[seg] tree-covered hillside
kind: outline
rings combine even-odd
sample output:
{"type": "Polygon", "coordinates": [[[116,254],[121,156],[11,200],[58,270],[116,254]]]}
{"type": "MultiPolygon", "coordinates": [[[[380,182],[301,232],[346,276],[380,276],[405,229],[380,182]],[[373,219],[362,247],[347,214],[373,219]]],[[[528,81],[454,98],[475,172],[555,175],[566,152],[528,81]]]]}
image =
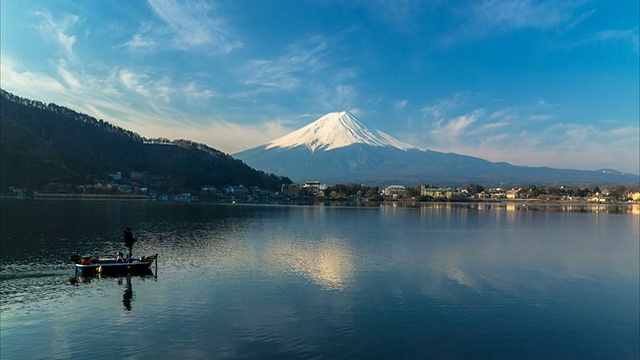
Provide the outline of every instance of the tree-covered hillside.
{"type": "Polygon", "coordinates": [[[146,139],[137,134],[62,106],[22,98],[0,89],[0,188],[4,190],[11,186],[39,189],[52,183],[76,185],[90,184],[98,180],[108,178],[107,174],[119,171],[125,176],[133,172],[147,173],[159,180],[158,186],[170,187],[178,191],[195,191],[206,185],[220,186],[231,185],[258,186],[265,189],[278,189],[282,183],[290,183],[290,179],[252,169],[241,161],[210,147],[187,140],[146,139]]]}

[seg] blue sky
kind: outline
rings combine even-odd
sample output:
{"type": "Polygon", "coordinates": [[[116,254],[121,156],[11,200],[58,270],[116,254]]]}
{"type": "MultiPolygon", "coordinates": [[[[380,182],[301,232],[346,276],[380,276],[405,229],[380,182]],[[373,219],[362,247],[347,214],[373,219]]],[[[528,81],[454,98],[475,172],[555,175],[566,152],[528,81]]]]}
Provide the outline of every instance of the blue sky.
{"type": "Polygon", "coordinates": [[[349,110],[372,129],[379,129],[403,141],[432,150],[464,154],[521,165],[585,169],[610,168],[640,174],[639,83],[639,1],[539,0],[418,1],[404,0],[185,1],[161,0],[135,1],[29,1],[9,0],[1,2],[1,87],[17,95],[67,106],[148,137],[188,138],[231,153],[263,144],[309,123],[328,112],[349,110]]]}

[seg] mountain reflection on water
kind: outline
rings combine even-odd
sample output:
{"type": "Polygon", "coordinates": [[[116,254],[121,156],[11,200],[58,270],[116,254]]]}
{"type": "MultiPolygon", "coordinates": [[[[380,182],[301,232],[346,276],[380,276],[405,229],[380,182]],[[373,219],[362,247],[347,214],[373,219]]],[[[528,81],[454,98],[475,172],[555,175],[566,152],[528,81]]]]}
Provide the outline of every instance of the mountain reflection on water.
{"type": "Polygon", "coordinates": [[[640,334],[639,283],[640,219],[637,206],[510,204],[391,204],[378,207],[264,206],[128,202],[2,202],[0,287],[2,307],[0,358],[138,357],[142,354],[165,358],[422,358],[426,357],[447,358],[637,358],[640,334]],[[72,278],[73,267],[65,262],[69,254],[109,254],[121,249],[120,231],[125,225],[133,227],[138,240],[133,254],[158,253],[158,269],[150,276],[72,278]]]}

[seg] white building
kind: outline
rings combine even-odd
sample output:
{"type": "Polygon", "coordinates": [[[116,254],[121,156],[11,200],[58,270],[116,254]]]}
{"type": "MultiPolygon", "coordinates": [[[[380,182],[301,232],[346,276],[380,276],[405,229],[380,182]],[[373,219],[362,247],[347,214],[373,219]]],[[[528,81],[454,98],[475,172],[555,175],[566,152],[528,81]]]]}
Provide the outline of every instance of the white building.
{"type": "Polygon", "coordinates": [[[387,196],[398,197],[404,197],[406,194],[406,187],[402,185],[391,185],[383,189],[383,195],[387,196]]]}

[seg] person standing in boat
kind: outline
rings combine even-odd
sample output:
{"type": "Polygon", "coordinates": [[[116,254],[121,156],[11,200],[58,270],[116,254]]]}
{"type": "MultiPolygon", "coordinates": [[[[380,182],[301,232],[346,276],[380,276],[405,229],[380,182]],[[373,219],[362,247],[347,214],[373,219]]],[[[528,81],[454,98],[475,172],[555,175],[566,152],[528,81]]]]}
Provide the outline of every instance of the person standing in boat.
{"type": "Polygon", "coordinates": [[[127,262],[131,262],[132,258],[132,247],[135,241],[135,239],[132,232],[132,228],[129,227],[124,230],[123,238],[124,236],[125,246],[128,250],[127,258],[127,262]]]}

